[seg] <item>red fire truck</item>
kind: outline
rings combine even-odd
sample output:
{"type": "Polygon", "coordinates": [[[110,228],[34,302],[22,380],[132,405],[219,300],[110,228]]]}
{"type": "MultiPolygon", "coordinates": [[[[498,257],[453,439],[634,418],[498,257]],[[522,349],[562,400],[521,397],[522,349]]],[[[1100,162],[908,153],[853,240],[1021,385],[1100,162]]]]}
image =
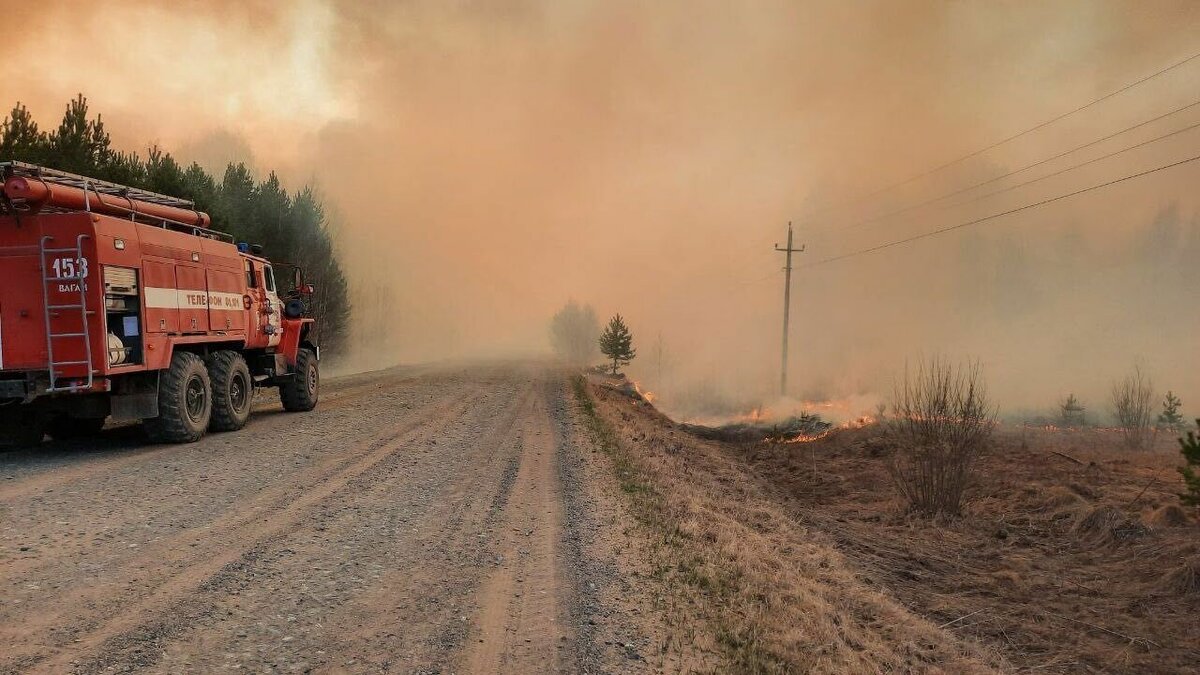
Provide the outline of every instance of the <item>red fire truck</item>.
{"type": "Polygon", "coordinates": [[[190,443],[207,432],[237,430],[246,425],[256,387],[277,387],[285,410],[312,411],[318,400],[320,351],[310,336],[314,320],[306,316],[304,299],[313,292],[296,267],[275,266],[260,255],[261,247],[235,243],[231,235],[211,229],[209,216],[180,199],[19,162],[0,163],[0,445],[38,444],[47,433],[54,438],[76,437],[98,432],[107,420],[142,420],[151,441],[190,443]]]}

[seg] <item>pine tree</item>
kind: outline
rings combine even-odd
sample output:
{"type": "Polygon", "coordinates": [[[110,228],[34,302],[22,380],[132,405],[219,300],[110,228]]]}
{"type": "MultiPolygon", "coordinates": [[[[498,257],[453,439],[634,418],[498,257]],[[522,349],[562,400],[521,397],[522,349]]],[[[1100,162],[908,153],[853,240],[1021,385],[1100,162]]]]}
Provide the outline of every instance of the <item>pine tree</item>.
{"type": "Polygon", "coordinates": [[[49,154],[44,159],[47,164],[61,170],[88,176],[98,176],[100,168],[108,164],[111,157],[110,140],[99,115],[94,121],[88,119],[88,108],[87,99],[81,94],[69,103],[59,128],[49,136],[49,154]]]}
{"type": "Polygon", "coordinates": [[[217,186],[214,179],[198,164],[193,162],[184,173],[183,182],[184,187],[181,196],[194,202],[198,210],[205,211],[212,209],[215,204],[217,196],[217,186]]]}
{"type": "Polygon", "coordinates": [[[272,171],[267,178],[256,186],[254,200],[254,221],[259,229],[250,233],[253,239],[265,244],[265,255],[282,259],[294,259],[298,243],[297,238],[298,232],[288,224],[292,207],[289,195],[283,188],[276,174],[272,171]]]}
{"type": "Polygon", "coordinates": [[[317,292],[310,301],[309,308],[316,321],[316,335],[324,347],[335,353],[343,345],[349,328],[351,309],[347,280],[335,253],[330,228],[324,209],[312,188],[307,186],[291,198],[288,228],[292,231],[294,250],[289,253],[289,261],[303,267],[307,282],[315,285],[317,292]]]}
{"type": "Polygon", "coordinates": [[[163,151],[156,145],[149,147],[145,164],[146,175],[145,180],[146,188],[154,192],[170,195],[183,195],[186,191],[186,184],[184,170],[170,154],[163,151]]]}
{"type": "Polygon", "coordinates": [[[1162,411],[1158,417],[1158,425],[1162,428],[1174,431],[1180,430],[1184,424],[1184,420],[1182,415],[1179,411],[1181,406],[1181,401],[1172,391],[1168,391],[1162,403],[1162,411]]]}
{"type": "Polygon", "coordinates": [[[37,124],[26,107],[18,102],[0,127],[0,161],[21,161],[38,164],[43,162],[48,146],[47,134],[40,132],[37,124]]]}
{"type": "Polygon", "coordinates": [[[636,351],[632,346],[632,335],[620,314],[615,314],[610,321],[599,339],[600,350],[606,357],[612,361],[612,371],[615,376],[620,366],[629,364],[636,357],[636,351]]]}
{"type": "Polygon", "coordinates": [[[136,153],[112,152],[106,165],[98,172],[97,177],[114,183],[136,187],[147,187],[147,177],[146,166],[136,153]]]}
{"type": "MultiPolygon", "coordinates": [[[[1186,437],[1178,439],[1186,464],[1178,469],[1182,476],[1187,487],[1187,492],[1179,496],[1184,505],[1200,506],[1200,474],[1196,474],[1196,468],[1200,466],[1200,437],[1196,432],[1188,431],[1186,437]]],[[[1200,429],[1200,419],[1196,419],[1197,428],[1200,429]]]]}
{"type": "Polygon", "coordinates": [[[1066,399],[1060,403],[1061,417],[1064,424],[1069,427],[1083,426],[1085,422],[1085,409],[1074,394],[1070,393],[1066,399]]]}
{"type": "Polygon", "coordinates": [[[217,198],[213,206],[211,214],[217,226],[233,235],[237,240],[253,243],[263,243],[257,236],[259,229],[255,221],[256,213],[253,208],[254,202],[255,182],[248,168],[243,164],[228,164],[217,193],[217,198]]]}

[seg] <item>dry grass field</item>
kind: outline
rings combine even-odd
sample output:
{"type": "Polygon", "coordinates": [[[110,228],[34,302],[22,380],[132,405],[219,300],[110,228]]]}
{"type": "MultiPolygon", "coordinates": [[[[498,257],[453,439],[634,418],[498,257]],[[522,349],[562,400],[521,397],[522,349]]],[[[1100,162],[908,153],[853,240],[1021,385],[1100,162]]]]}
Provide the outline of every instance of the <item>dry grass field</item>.
{"type": "Polygon", "coordinates": [[[658,574],[676,593],[676,641],[742,672],[895,672],[1180,673],[1200,670],[1200,527],[1194,514],[1177,507],[1179,455],[1172,439],[1162,435],[1152,450],[1133,454],[1122,449],[1114,432],[1000,427],[983,458],[963,517],[935,521],[906,514],[887,473],[888,444],[879,425],[840,430],[813,441],[796,443],[730,443],[696,438],[646,404],[596,382],[584,387],[576,387],[594,417],[594,433],[606,444],[644,525],[655,533],[658,574]]]}

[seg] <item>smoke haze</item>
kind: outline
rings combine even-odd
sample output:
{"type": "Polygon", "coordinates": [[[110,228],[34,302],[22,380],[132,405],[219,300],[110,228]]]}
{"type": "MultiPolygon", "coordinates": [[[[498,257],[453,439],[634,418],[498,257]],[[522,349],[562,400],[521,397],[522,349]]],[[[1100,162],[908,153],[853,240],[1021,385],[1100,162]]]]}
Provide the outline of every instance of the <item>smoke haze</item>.
{"type": "MultiPolygon", "coordinates": [[[[806,244],[793,280],[792,380],[797,398],[874,400],[908,359],[923,353],[979,359],[1004,410],[1047,410],[1069,390],[1102,411],[1110,382],[1139,361],[1161,389],[1179,392],[1187,412],[1200,413],[1197,291],[1200,287],[1199,162],[919,242],[805,269],[826,258],[994,213],[1200,154],[1200,129],[994,197],[855,226],[859,222],[992,177],[1190,103],[1200,89],[1200,59],[1013,143],[871,199],[856,199],[1054,117],[1197,52],[1200,6],[1192,2],[921,3],[869,2],[325,2],[105,3],[85,11],[70,1],[19,5],[2,23],[11,58],[0,64],[0,101],[25,103],[44,125],[57,119],[66,100],[83,91],[124,150],[156,143],[214,169],[231,160],[279,170],[291,188],[312,180],[326,196],[355,300],[355,354],[362,364],[542,352],[548,347],[547,320],[569,297],[627,317],[639,349],[634,374],[679,399],[707,394],[735,405],[771,395],[778,379],[782,255],[771,250],[795,220],[797,242],[806,244]]],[[[1006,187],[1197,122],[1200,110],[1191,110],[986,189],[1006,187]]]]}

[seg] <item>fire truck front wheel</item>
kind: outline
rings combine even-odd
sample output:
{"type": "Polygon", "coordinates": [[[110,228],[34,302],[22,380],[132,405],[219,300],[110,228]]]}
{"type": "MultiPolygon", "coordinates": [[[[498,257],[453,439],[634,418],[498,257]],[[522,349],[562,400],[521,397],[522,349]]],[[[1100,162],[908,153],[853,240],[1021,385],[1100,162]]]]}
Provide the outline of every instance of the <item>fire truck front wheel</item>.
{"type": "Polygon", "coordinates": [[[144,426],[150,439],[155,442],[184,443],[198,440],[208,428],[212,413],[212,387],[207,368],[199,356],[186,352],[175,352],[169,368],[163,371],[160,376],[158,396],[159,417],[145,420],[144,426]]]}
{"type": "Polygon", "coordinates": [[[253,394],[252,380],[245,360],[239,352],[223,350],[212,354],[206,359],[212,387],[212,414],[209,429],[215,431],[234,431],[243,428],[249,419],[253,394]]]}
{"type": "Polygon", "coordinates": [[[306,348],[298,350],[295,372],[279,385],[280,398],[284,409],[290,412],[304,412],[313,410],[318,402],[319,384],[319,370],[318,361],[314,352],[306,348]]]}

